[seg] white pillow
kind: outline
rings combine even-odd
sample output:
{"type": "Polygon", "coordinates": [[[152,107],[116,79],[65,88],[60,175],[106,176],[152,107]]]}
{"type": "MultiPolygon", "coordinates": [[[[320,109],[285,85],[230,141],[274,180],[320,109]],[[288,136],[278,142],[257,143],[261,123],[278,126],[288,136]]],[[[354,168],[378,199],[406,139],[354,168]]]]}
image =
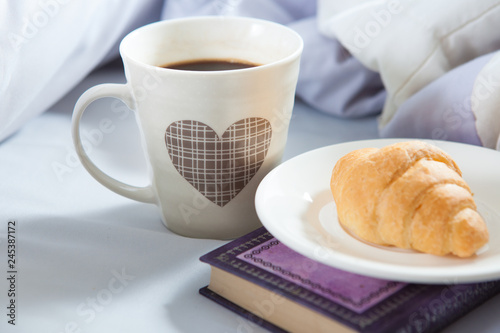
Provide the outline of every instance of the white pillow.
{"type": "Polygon", "coordinates": [[[471,107],[476,119],[476,128],[479,136],[482,142],[485,147],[494,148],[500,151],[500,52],[496,52],[492,59],[486,64],[476,78],[471,95],[471,107]]]}
{"type": "Polygon", "coordinates": [[[69,91],[92,70],[111,56],[118,56],[118,43],[125,34],[142,25],[159,19],[164,0],[155,0],[137,1],[133,0],[111,1],[89,0],[85,1],[53,0],[36,1],[28,0],[0,1],[0,141],[16,131],[28,120],[44,111],[69,91]]]}
{"type": "Polygon", "coordinates": [[[325,35],[336,38],[367,67],[380,73],[388,95],[380,121],[382,129],[392,118],[400,105],[412,95],[437,78],[454,68],[474,58],[500,49],[500,0],[483,0],[479,1],[463,0],[444,1],[428,0],[408,1],[402,0],[359,0],[346,2],[338,0],[319,0],[318,8],[319,28],[325,35]]]}

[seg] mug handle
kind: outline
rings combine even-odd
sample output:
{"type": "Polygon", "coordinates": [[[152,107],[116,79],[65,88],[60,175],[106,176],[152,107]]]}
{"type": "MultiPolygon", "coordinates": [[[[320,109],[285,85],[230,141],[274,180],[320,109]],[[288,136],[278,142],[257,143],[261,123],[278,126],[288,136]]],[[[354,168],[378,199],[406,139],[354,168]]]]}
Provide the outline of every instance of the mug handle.
{"type": "Polygon", "coordinates": [[[142,202],[156,204],[156,197],[151,185],[143,187],[132,186],[117,180],[109,176],[97,167],[92,161],[84,150],[80,135],[80,122],[83,114],[87,107],[95,100],[106,97],[114,97],[124,102],[129,109],[133,110],[134,101],[131,96],[127,84],[101,84],[93,87],[84,92],[78,100],[74,108],[71,127],[74,146],[77,154],[82,164],[89,173],[101,184],[111,190],[125,197],[142,202]]]}

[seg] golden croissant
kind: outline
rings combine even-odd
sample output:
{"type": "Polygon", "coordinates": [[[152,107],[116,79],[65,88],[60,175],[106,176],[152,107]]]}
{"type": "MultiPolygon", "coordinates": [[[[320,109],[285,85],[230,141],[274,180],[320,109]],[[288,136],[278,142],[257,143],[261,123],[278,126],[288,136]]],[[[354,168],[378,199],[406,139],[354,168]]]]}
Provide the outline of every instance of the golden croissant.
{"type": "Polygon", "coordinates": [[[469,257],[488,242],[489,234],[485,223],[478,212],[469,187],[463,179],[459,168],[450,156],[435,146],[419,141],[410,141],[394,144],[380,149],[374,148],[367,148],[356,150],[342,157],[336,164],[333,170],[330,186],[337,208],[338,217],[341,224],[360,238],[373,243],[414,250],[437,255],[453,254],[462,257],[469,257]]]}

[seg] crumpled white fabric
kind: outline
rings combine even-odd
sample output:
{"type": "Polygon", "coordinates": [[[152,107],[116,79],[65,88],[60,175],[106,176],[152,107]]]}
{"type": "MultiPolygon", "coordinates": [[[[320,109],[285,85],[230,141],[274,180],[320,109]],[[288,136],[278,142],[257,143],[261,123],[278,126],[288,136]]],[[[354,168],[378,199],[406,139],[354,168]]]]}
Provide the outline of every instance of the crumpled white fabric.
{"type": "Polygon", "coordinates": [[[500,52],[496,52],[482,69],[475,79],[471,97],[471,107],[476,120],[476,126],[478,134],[482,142],[485,147],[494,148],[500,151],[500,52]]]}
{"type": "Polygon", "coordinates": [[[275,21],[295,29],[303,38],[305,43],[296,95],[316,109],[336,116],[354,118],[381,113],[379,124],[380,135],[384,137],[405,136],[459,141],[494,148],[499,146],[499,124],[496,98],[500,95],[500,82],[491,72],[498,73],[497,61],[487,58],[500,48],[500,0],[437,2],[430,0],[354,0],[348,2],[337,0],[301,0],[291,2],[282,0],[118,0],[97,1],[41,0],[35,2],[28,0],[0,0],[0,142],[12,134],[33,117],[41,113],[63,96],[93,69],[118,55],[118,45],[123,36],[138,26],[159,20],[198,15],[228,15],[249,16],[275,21]],[[484,99],[485,84],[488,90],[488,98],[484,99]]]}
{"type": "MultiPolygon", "coordinates": [[[[487,144],[482,138],[484,131],[479,130],[479,118],[473,113],[472,104],[474,94],[473,89],[479,75],[492,58],[494,53],[490,53],[472,60],[451,70],[430,83],[408,98],[398,109],[387,125],[379,130],[380,136],[385,137],[397,137],[428,138],[434,140],[443,140],[460,142],[477,145],[482,145],[494,149],[494,145],[487,144]]],[[[496,121],[492,113],[481,112],[480,116],[488,123],[496,121]]]]}
{"type": "Polygon", "coordinates": [[[367,67],[380,73],[388,96],[379,122],[382,128],[388,123],[403,103],[411,96],[433,81],[454,68],[487,53],[500,49],[500,0],[471,1],[467,0],[444,1],[422,0],[415,1],[393,0],[359,0],[342,3],[338,1],[320,0],[320,30],[326,35],[337,39],[367,67]]]}
{"type": "Polygon", "coordinates": [[[15,132],[31,118],[41,113],[63,96],[92,70],[107,60],[118,55],[118,45],[123,36],[135,28],[154,21],[196,15],[233,15],[258,17],[287,25],[301,33],[305,41],[301,73],[296,94],[318,109],[341,117],[357,117],[380,112],[385,98],[385,93],[379,75],[368,69],[348,53],[338,41],[322,36],[317,27],[315,1],[305,0],[291,2],[280,0],[129,0],[95,0],[77,1],[61,0],[17,1],[0,0],[0,141],[15,132]]]}
{"type": "Polygon", "coordinates": [[[63,96],[95,68],[110,58],[110,54],[115,55],[118,41],[130,30],[160,18],[162,2],[157,0],[127,1],[114,0],[100,1],[41,0],[35,1],[22,0],[18,1],[0,0],[0,141],[12,134],[30,119],[44,111],[63,96]]]}

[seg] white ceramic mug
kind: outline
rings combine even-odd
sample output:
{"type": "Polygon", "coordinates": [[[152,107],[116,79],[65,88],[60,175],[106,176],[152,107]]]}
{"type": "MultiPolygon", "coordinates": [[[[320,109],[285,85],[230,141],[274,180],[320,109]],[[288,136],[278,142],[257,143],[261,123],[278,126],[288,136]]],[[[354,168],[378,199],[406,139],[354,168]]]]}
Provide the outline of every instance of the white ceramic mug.
{"type": "Polygon", "coordinates": [[[303,43],[299,35],[289,28],[272,22],[243,17],[195,17],[158,22],[142,27],[128,34],[120,44],[120,53],[123,60],[127,84],[103,84],[90,88],[79,99],[74,109],[72,131],[76,151],[83,165],[94,178],[111,190],[126,197],[159,206],[163,222],[170,230],[188,237],[226,239],[238,237],[260,226],[254,204],[255,191],[259,183],[268,172],[280,163],[286,142],[289,122],[291,117],[303,43]],[[123,183],[104,173],[90,160],[83,147],[80,135],[80,118],[90,103],[102,97],[113,97],[122,100],[136,114],[150,166],[151,185],[138,187],[123,183]],[[167,64],[207,59],[235,59],[259,65],[245,69],[218,71],[190,71],[162,68],[167,64]]]}

